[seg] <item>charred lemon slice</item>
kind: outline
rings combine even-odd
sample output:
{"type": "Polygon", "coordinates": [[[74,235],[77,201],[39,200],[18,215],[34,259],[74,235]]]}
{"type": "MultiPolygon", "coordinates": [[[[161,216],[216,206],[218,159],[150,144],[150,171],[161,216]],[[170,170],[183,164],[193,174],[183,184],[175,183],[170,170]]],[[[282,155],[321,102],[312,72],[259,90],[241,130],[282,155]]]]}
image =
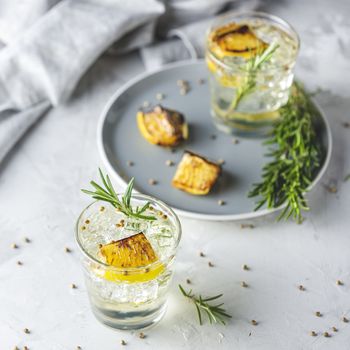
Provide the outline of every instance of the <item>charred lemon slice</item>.
{"type": "Polygon", "coordinates": [[[213,54],[219,58],[222,58],[226,56],[235,56],[247,58],[250,58],[263,51],[267,48],[268,44],[258,38],[249,26],[245,24],[230,23],[213,31],[209,39],[210,43],[210,49],[213,54]]]}
{"type": "Polygon", "coordinates": [[[143,233],[141,233],[101,246],[100,253],[107,264],[121,269],[125,268],[125,271],[120,272],[112,269],[107,269],[104,273],[104,278],[114,282],[120,281],[137,282],[143,282],[151,280],[155,278],[164,271],[164,265],[160,263],[151,245],[143,233]],[[137,268],[137,271],[127,270],[131,268],[137,268]],[[149,265],[153,265],[150,267],[146,267],[149,265]]]}
{"type": "Polygon", "coordinates": [[[203,195],[208,194],[216,181],[221,171],[221,167],[217,164],[210,161],[203,157],[186,150],[180,163],[172,180],[172,185],[177,188],[186,192],[196,195],[203,195]]]}
{"type": "Polygon", "coordinates": [[[159,105],[149,112],[139,111],[137,115],[137,121],[139,129],[144,138],[151,143],[162,146],[175,146],[180,142],[188,138],[188,127],[182,114],[176,111],[164,108],[159,105]]]}

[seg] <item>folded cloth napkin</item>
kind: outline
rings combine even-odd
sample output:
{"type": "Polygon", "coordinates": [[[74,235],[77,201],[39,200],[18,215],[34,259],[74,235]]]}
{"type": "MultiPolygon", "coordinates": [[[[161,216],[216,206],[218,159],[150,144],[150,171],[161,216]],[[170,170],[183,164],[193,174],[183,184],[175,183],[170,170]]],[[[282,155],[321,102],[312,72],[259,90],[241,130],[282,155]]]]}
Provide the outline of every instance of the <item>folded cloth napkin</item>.
{"type": "MultiPolygon", "coordinates": [[[[81,77],[97,58],[108,49],[115,53],[121,53],[142,47],[142,56],[147,68],[153,68],[171,61],[200,56],[203,51],[203,44],[197,40],[203,37],[203,30],[214,15],[237,5],[237,0],[70,0],[29,0],[25,1],[1,0],[0,7],[0,162],[28,129],[33,124],[50,108],[69,98],[81,77]],[[167,39],[161,44],[150,45],[160,39],[167,39]]],[[[247,8],[255,7],[258,0],[246,0],[241,3],[247,8]]]]}

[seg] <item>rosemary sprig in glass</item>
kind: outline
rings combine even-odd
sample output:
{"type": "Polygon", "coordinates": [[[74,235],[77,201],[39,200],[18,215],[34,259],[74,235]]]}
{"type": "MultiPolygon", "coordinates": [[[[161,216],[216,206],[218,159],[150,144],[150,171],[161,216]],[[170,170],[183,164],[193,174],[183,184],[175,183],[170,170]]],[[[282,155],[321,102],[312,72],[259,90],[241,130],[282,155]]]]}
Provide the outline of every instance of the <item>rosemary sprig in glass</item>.
{"type": "Polygon", "coordinates": [[[120,200],[114,188],[108,175],[104,176],[100,168],[99,167],[99,172],[101,179],[103,185],[102,186],[93,181],[89,183],[94,187],[95,191],[91,191],[83,189],[81,191],[91,196],[95,199],[107,202],[109,203],[127,216],[136,218],[144,220],[155,220],[157,219],[153,216],[142,215],[150,206],[150,202],[147,202],[143,207],[137,207],[133,208],[131,204],[131,197],[133,189],[134,183],[134,178],[132,178],[128,184],[124,194],[120,200]]]}
{"type": "Polygon", "coordinates": [[[192,289],[187,293],[180,284],[179,286],[180,291],[183,295],[194,303],[197,310],[200,325],[204,324],[203,323],[202,316],[202,312],[205,312],[209,320],[210,324],[217,323],[225,324],[224,318],[230,318],[233,317],[225,312],[227,311],[221,307],[225,304],[221,303],[216,305],[210,305],[209,302],[218,299],[223,296],[223,294],[215,295],[217,296],[203,298],[201,295],[197,296],[192,293],[192,289]]]}
{"type": "Polygon", "coordinates": [[[319,115],[317,110],[314,105],[309,96],[300,84],[294,83],[288,103],[279,110],[280,114],[280,118],[272,132],[272,136],[264,143],[270,146],[268,156],[273,159],[263,167],[262,178],[261,182],[254,185],[248,196],[251,197],[260,197],[255,210],[257,210],[266,204],[267,208],[277,208],[284,205],[286,206],[279,216],[278,220],[283,218],[287,219],[293,217],[296,222],[301,223],[303,219],[302,212],[310,209],[304,194],[307,192],[310,185],[322,163],[324,153],[319,140],[317,137],[315,121],[319,115]]]}
{"type": "Polygon", "coordinates": [[[227,113],[231,113],[232,111],[236,109],[240,102],[245,96],[249,94],[255,89],[257,82],[256,80],[258,71],[262,68],[262,65],[270,60],[277,49],[278,49],[279,45],[275,43],[271,43],[262,53],[252,56],[245,64],[241,70],[245,75],[241,86],[237,89],[235,97],[229,107],[227,113]]]}

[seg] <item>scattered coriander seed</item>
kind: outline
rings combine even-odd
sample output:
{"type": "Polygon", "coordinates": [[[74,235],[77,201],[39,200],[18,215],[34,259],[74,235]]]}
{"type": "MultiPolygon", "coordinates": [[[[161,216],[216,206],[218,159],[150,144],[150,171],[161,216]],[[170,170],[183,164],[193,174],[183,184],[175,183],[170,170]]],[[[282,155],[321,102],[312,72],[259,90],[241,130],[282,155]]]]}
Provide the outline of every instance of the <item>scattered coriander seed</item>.
{"type": "Polygon", "coordinates": [[[106,209],[104,208],[106,207],[102,206],[98,209],[102,212],[106,209]]]}
{"type": "Polygon", "coordinates": [[[248,286],[248,284],[244,281],[243,281],[240,283],[243,288],[247,288],[248,286]]]}
{"type": "Polygon", "coordinates": [[[102,248],[104,246],[101,244],[99,244],[99,248],[102,248]]]}
{"type": "Polygon", "coordinates": [[[29,350],[29,349],[26,345],[25,347],[24,345],[23,350],[29,350]]]}
{"type": "Polygon", "coordinates": [[[205,257],[205,254],[202,252],[199,253],[200,257],[205,257]]]}
{"type": "Polygon", "coordinates": [[[227,203],[223,200],[218,200],[218,202],[217,202],[219,206],[222,206],[226,204],[227,203]]]}
{"type": "Polygon", "coordinates": [[[225,164],[225,160],[224,159],[220,159],[216,162],[220,165],[224,165],[225,164]]]}
{"type": "Polygon", "coordinates": [[[239,144],[240,141],[237,139],[232,139],[232,143],[235,144],[239,144]]]}
{"type": "Polygon", "coordinates": [[[208,264],[209,267],[214,267],[214,264],[213,263],[209,261],[208,264]]]}
{"type": "Polygon", "coordinates": [[[131,167],[134,166],[134,162],[130,161],[127,161],[127,166],[131,167]]]}
{"type": "Polygon", "coordinates": [[[86,219],[85,222],[85,224],[90,224],[90,220],[88,219],[86,219]]]}
{"type": "Polygon", "coordinates": [[[328,338],[332,336],[327,332],[325,332],[324,331],[323,336],[328,338]]]}
{"type": "Polygon", "coordinates": [[[243,264],[242,267],[242,269],[247,271],[250,270],[249,266],[245,264],[243,264]]]}
{"type": "Polygon", "coordinates": [[[71,251],[72,250],[68,247],[65,247],[65,251],[66,253],[70,253],[71,251]]]}
{"type": "Polygon", "coordinates": [[[300,291],[305,291],[306,289],[303,285],[299,285],[298,288],[300,291]]]}
{"type": "Polygon", "coordinates": [[[348,128],[350,127],[350,123],[348,122],[344,122],[342,123],[343,127],[348,128]]]}
{"type": "Polygon", "coordinates": [[[180,79],[178,80],[177,81],[177,86],[182,87],[180,86],[187,85],[187,81],[180,79]]]}
{"type": "Polygon", "coordinates": [[[149,206],[149,210],[152,211],[154,210],[154,207],[153,206],[149,206]]]}
{"type": "Polygon", "coordinates": [[[318,335],[317,334],[315,331],[311,331],[310,334],[310,335],[314,337],[318,335]]]}
{"type": "Polygon", "coordinates": [[[73,283],[70,285],[72,289],[77,289],[77,288],[76,284],[73,283]]]}
{"type": "Polygon", "coordinates": [[[191,280],[187,278],[186,281],[187,284],[191,284],[191,280]]]}
{"type": "Polygon", "coordinates": [[[82,226],[81,229],[82,231],[86,230],[86,226],[82,226]]]}
{"type": "Polygon", "coordinates": [[[24,264],[20,261],[17,261],[17,265],[23,266],[22,265],[24,264]]]}
{"type": "Polygon", "coordinates": [[[168,217],[166,214],[163,214],[162,217],[165,221],[168,217]]]}
{"type": "Polygon", "coordinates": [[[188,93],[188,88],[184,87],[181,87],[180,90],[180,94],[184,96],[185,95],[188,93]]]}
{"type": "Polygon", "coordinates": [[[15,345],[14,350],[21,350],[16,346],[15,345]]]}
{"type": "Polygon", "coordinates": [[[338,189],[337,188],[334,184],[324,184],[325,189],[330,193],[337,193],[338,189]]]}
{"type": "Polygon", "coordinates": [[[205,79],[201,78],[198,80],[198,84],[201,85],[203,85],[205,83],[205,79]]]}
{"type": "Polygon", "coordinates": [[[81,346],[78,345],[76,348],[76,350],[81,350],[82,349],[81,346]]]}
{"type": "Polygon", "coordinates": [[[139,338],[142,339],[146,338],[146,335],[142,332],[139,333],[139,338]]]}
{"type": "Polygon", "coordinates": [[[163,100],[164,98],[164,94],[162,93],[157,93],[156,95],[156,99],[159,100],[163,100]]]}
{"type": "Polygon", "coordinates": [[[171,160],[166,160],[165,164],[168,166],[173,166],[174,164],[175,163],[171,160]]]}
{"type": "Polygon", "coordinates": [[[12,245],[11,243],[11,248],[16,249],[18,248],[18,245],[14,243],[12,245]]]}
{"type": "Polygon", "coordinates": [[[251,324],[255,326],[259,324],[258,323],[257,321],[253,319],[252,321],[251,319],[251,324]]]}
{"type": "Polygon", "coordinates": [[[124,225],[125,224],[125,220],[123,219],[121,219],[120,222],[121,225],[124,225]]]}
{"type": "Polygon", "coordinates": [[[24,240],[26,243],[31,243],[31,240],[27,237],[25,237],[24,240]]]}
{"type": "Polygon", "coordinates": [[[320,313],[322,312],[317,311],[315,312],[315,316],[320,317],[324,316],[320,313]]]}
{"type": "Polygon", "coordinates": [[[345,284],[340,280],[337,280],[336,283],[337,285],[342,286],[345,284]]]}
{"type": "Polygon", "coordinates": [[[28,328],[24,328],[23,332],[24,330],[24,333],[29,334],[31,333],[29,329],[28,328]]]}
{"type": "Polygon", "coordinates": [[[125,346],[126,344],[127,346],[127,342],[126,341],[122,339],[121,341],[121,345],[125,346]]]}
{"type": "Polygon", "coordinates": [[[342,320],[344,323],[348,323],[349,321],[349,319],[348,318],[344,316],[342,319],[342,320]]]}
{"type": "Polygon", "coordinates": [[[338,332],[338,329],[337,328],[333,326],[332,329],[334,332],[338,332]]]}
{"type": "Polygon", "coordinates": [[[252,224],[240,224],[240,228],[243,229],[248,228],[253,229],[255,226],[252,224]]]}
{"type": "Polygon", "coordinates": [[[147,107],[151,106],[150,105],[149,101],[144,101],[143,103],[143,107],[147,108],[147,107]]]}
{"type": "Polygon", "coordinates": [[[214,140],[218,137],[214,134],[213,134],[210,136],[212,140],[214,140]]]}
{"type": "Polygon", "coordinates": [[[152,178],[148,180],[148,183],[151,185],[156,185],[157,183],[158,182],[154,179],[152,178]]]}

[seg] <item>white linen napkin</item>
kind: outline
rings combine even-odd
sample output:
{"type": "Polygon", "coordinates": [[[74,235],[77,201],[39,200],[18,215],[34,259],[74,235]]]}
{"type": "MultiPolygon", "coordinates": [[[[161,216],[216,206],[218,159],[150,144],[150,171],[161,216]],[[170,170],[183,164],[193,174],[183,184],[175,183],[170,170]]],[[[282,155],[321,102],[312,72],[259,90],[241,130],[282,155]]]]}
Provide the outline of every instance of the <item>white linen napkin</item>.
{"type": "MultiPolygon", "coordinates": [[[[233,0],[73,0],[29,0],[25,1],[1,0],[0,5],[0,77],[0,163],[9,151],[29,128],[33,124],[50,108],[69,98],[81,77],[97,58],[110,47],[110,52],[121,53],[148,45],[161,38],[177,38],[157,45],[144,48],[142,54],[146,67],[152,68],[174,60],[183,59],[200,55],[201,48],[198,38],[203,38],[203,27],[208,25],[207,21],[220,11],[230,9],[238,3],[233,0]],[[199,21],[197,25],[191,23],[199,21]]],[[[241,3],[251,8],[256,6],[257,0],[246,0],[241,3]]]]}

